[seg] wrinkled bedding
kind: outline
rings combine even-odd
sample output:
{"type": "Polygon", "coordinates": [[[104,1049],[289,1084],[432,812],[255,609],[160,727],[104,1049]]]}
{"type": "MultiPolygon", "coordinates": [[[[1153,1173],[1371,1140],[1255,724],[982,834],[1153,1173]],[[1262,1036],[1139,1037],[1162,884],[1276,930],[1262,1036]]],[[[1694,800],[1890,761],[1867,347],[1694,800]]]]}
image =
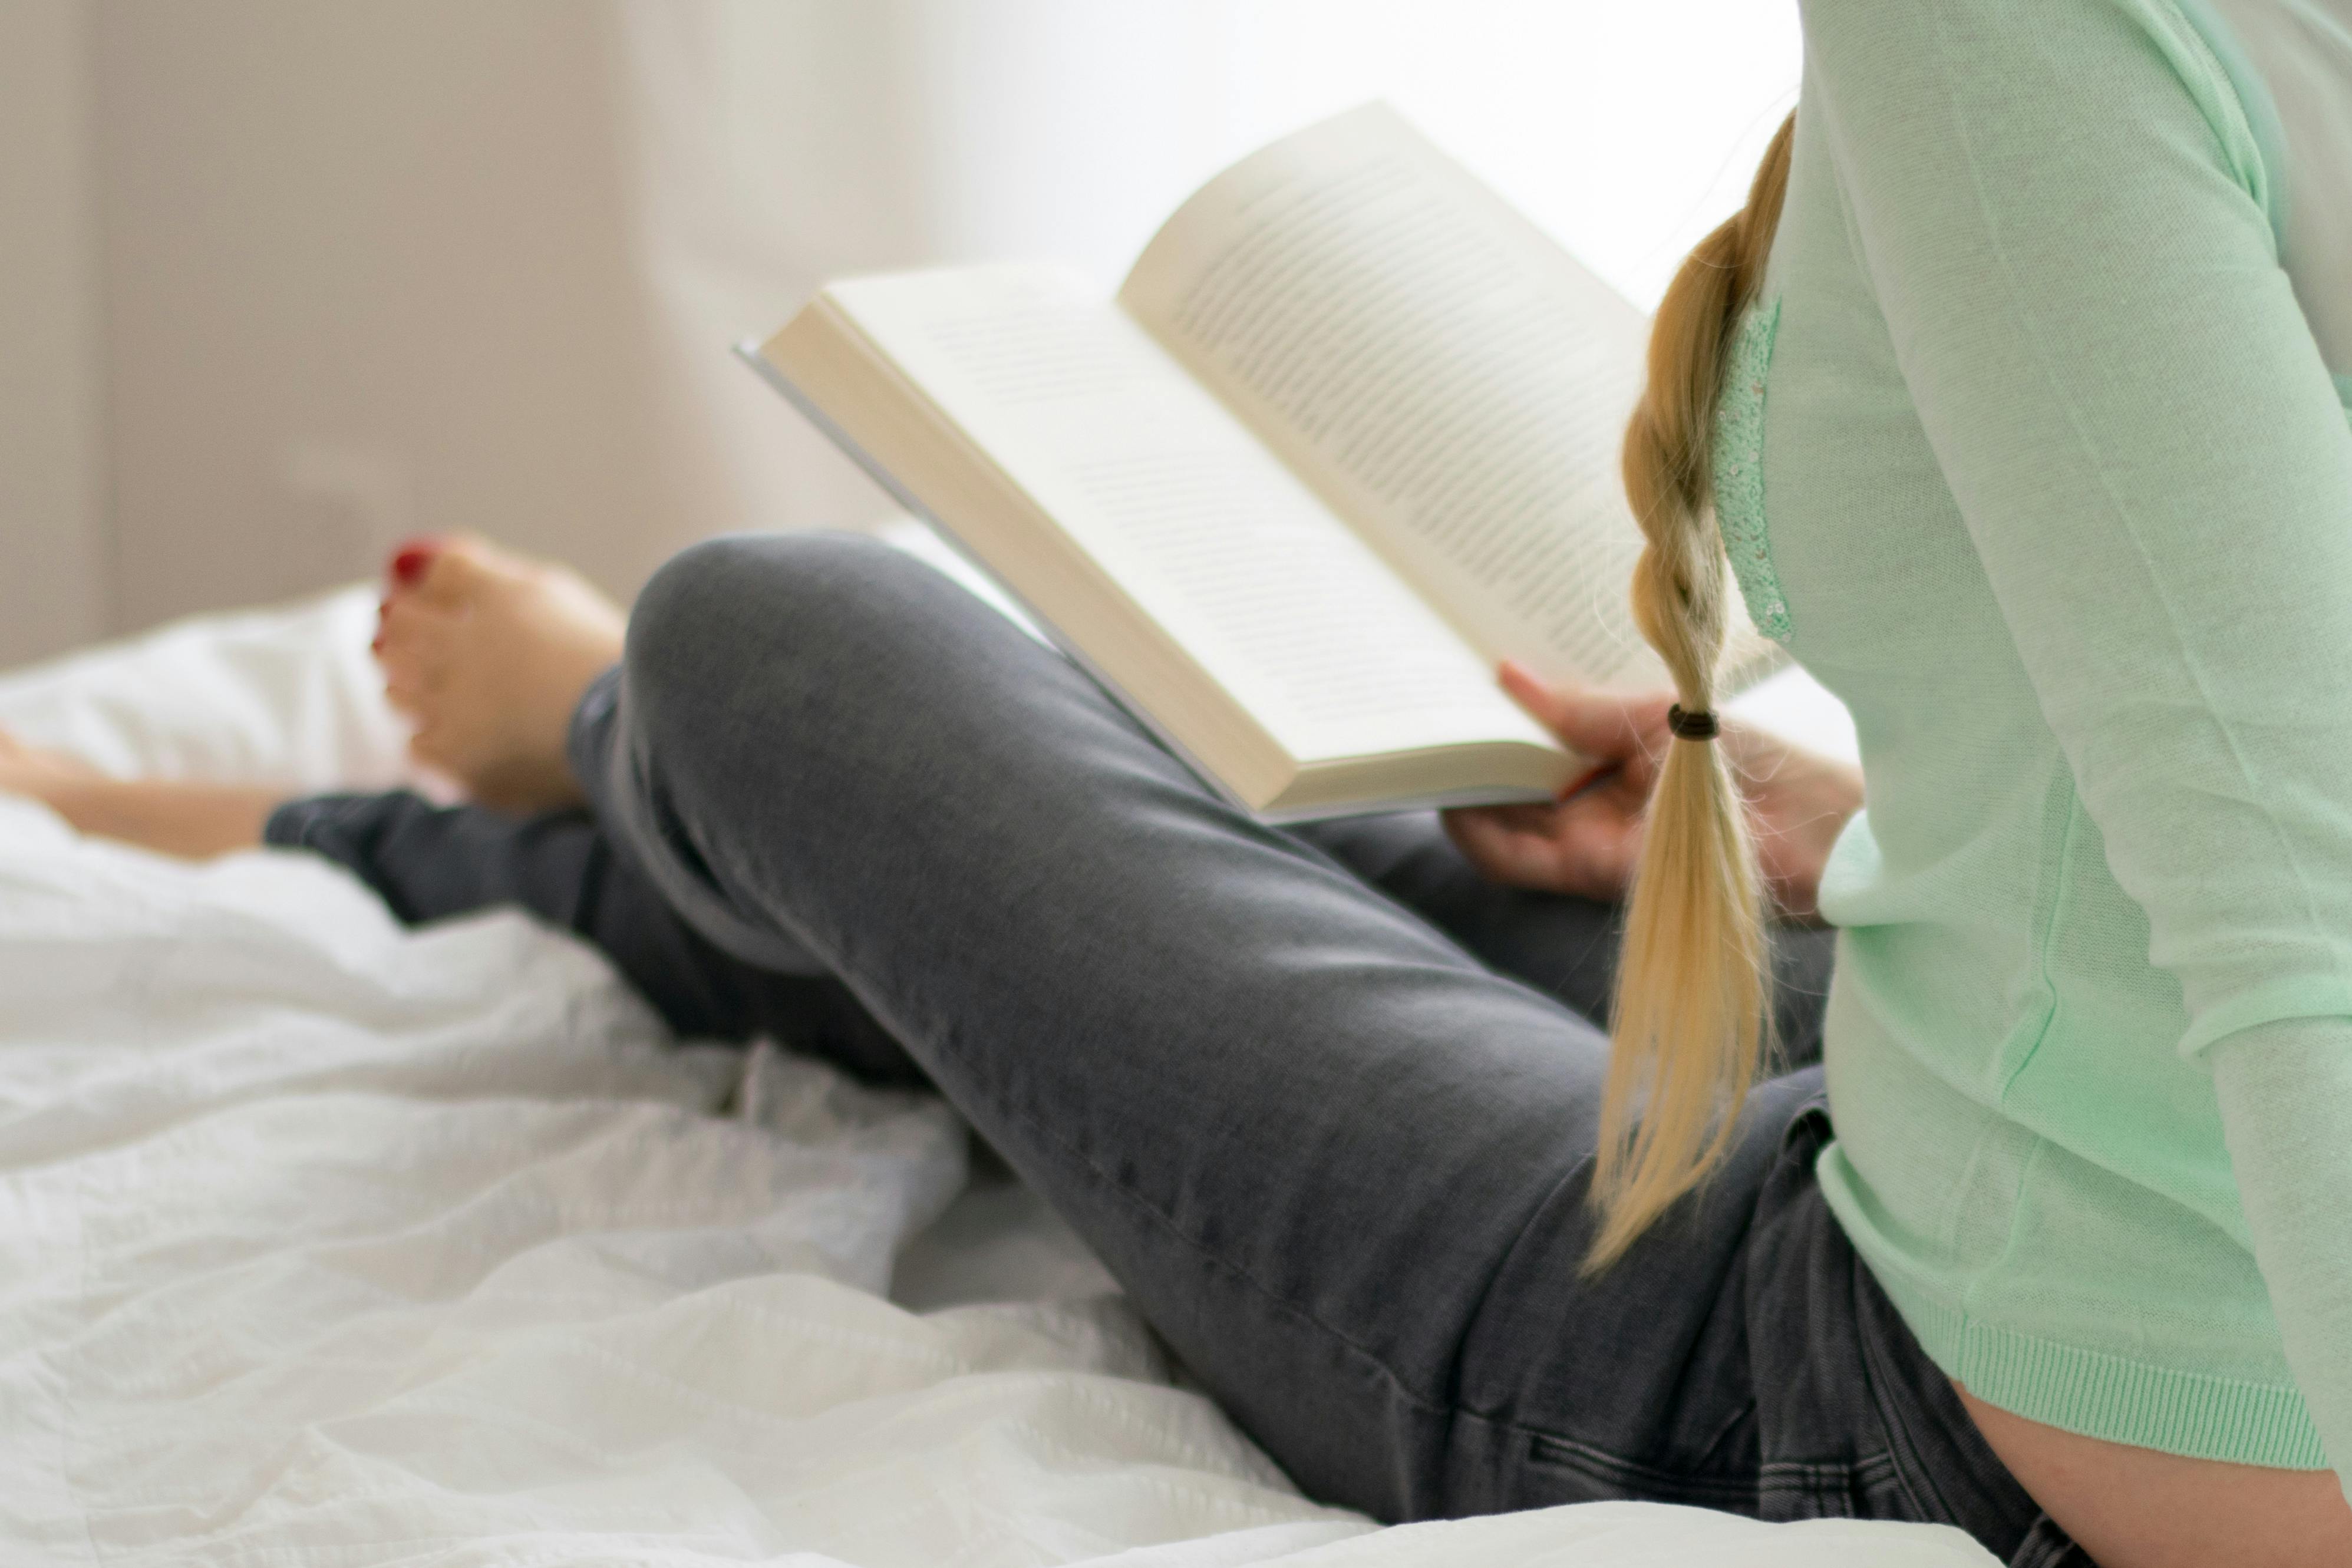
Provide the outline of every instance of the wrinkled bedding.
{"type": "MultiPolygon", "coordinates": [[[[0,798],[0,1563],[489,1563],[1219,1564],[1987,1564],[1992,1559],[1952,1531],[1832,1522],[1770,1528],[1699,1511],[1615,1504],[1391,1530],[1309,1503],[1204,1399],[1176,1385],[1162,1352],[1076,1242],[1003,1177],[975,1176],[963,1129],[934,1099],[866,1090],[790,1052],[676,1043],[591,951],[508,912],[406,932],[353,882],[304,856],[257,852],[196,868],[76,837],[41,808],[0,798]]],[[[112,769],[272,779],[291,789],[401,779],[397,727],[373,698],[362,653],[373,597],[357,590],[300,608],[196,624],[0,682],[0,726],[76,748],[112,769]]]]}

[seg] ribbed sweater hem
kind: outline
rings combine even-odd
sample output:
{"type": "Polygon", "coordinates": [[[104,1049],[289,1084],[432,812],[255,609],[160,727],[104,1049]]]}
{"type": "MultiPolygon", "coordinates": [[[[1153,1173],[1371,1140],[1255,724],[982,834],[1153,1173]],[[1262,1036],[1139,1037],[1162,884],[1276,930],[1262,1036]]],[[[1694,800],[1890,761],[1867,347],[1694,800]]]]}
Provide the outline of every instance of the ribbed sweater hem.
{"type": "Polygon", "coordinates": [[[2086,1347],[2062,1343],[1983,1322],[1886,1270],[1872,1270],[1932,1361],[1972,1395],[1995,1407],[2067,1431],[2187,1457],[2299,1470],[2326,1469],[2329,1466],[2302,1395],[2294,1385],[2263,1383],[2155,1364],[2086,1347]]]}

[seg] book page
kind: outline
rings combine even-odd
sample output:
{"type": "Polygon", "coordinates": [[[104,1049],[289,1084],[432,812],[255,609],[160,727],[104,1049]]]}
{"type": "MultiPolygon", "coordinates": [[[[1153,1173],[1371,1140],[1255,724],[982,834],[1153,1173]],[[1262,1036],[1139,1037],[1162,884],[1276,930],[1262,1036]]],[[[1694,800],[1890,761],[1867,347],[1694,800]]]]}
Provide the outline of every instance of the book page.
{"type": "Polygon", "coordinates": [[[1121,304],[1225,401],[1405,574],[1489,660],[1512,656],[1553,680],[1622,684],[1663,676],[1631,620],[1625,591],[1642,542],[1618,476],[1618,448],[1642,379],[1647,319],[1385,107],[1374,104],[1304,131],[1238,163],[1192,197],[1147,247],[1120,293],[1121,304]]]}
{"type": "Polygon", "coordinates": [[[997,267],[863,279],[834,286],[825,296],[1129,596],[1301,762],[1495,739],[1551,744],[1496,687],[1488,664],[1280,460],[1125,313],[1066,274],[1035,267],[997,267]]]}

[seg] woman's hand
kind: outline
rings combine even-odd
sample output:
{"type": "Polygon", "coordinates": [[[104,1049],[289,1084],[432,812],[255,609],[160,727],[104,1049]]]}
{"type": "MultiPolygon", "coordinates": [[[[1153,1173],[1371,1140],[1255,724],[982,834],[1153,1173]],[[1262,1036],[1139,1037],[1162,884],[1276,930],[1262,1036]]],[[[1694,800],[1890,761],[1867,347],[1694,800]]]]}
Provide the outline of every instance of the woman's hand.
{"type": "MultiPolygon", "coordinates": [[[[1551,803],[1457,809],[1444,814],[1450,837],[1485,876],[1505,884],[1607,901],[1623,898],[1641,850],[1643,813],[1668,746],[1676,744],[1665,727],[1670,694],[1626,696],[1587,689],[1549,687],[1517,664],[1505,663],[1500,674],[1504,688],[1566,746],[1592,764],[1551,803]]],[[[1863,803],[1859,771],[1802,750],[1751,726],[1726,719],[1718,739],[1747,804],[1763,874],[1778,913],[1786,919],[1816,920],[1819,878],[1836,835],[1863,803]]]]}

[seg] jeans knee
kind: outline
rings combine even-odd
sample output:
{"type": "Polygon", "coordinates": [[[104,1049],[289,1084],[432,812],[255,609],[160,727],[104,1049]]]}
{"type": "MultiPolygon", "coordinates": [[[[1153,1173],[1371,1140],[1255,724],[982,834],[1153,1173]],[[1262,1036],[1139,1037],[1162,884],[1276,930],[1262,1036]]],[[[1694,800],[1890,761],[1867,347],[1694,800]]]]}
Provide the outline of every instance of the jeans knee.
{"type": "Polygon", "coordinates": [[[654,728],[705,732],[712,722],[778,717],[798,702],[855,698],[859,682],[945,581],[918,560],[873,538],[837,532],[725,536],[700,541],[674,555],[647,581],[632,611],[625,657],[629,689],[641,718],[654,728]]]}

